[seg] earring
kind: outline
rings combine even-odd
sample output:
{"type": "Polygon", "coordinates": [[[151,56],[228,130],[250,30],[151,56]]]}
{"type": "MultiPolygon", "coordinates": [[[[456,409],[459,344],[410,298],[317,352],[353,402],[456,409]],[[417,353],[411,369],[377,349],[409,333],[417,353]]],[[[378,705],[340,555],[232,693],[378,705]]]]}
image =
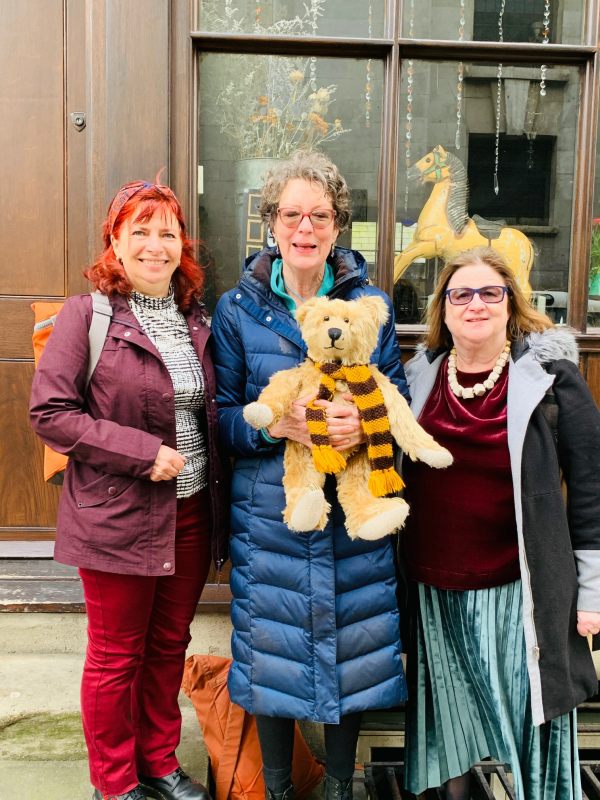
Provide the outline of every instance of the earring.
{"type": "Polygon", "coordinates": [[[333,258],[335,254],[335,243],[333,243],[331,248],[330,257],[331,258],[333,258]]]}

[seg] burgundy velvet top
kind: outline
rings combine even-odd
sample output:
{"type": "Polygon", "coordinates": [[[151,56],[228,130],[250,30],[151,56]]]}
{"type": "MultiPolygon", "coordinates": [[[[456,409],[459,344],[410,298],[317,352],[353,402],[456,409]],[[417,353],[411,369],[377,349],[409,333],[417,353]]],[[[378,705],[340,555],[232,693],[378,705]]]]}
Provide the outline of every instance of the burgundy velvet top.
{"type": "MultiPolygon", "coordinates": [[[[447,358],[441,366],[435,384],[419,418],[421,425],[441,444],[449,449],[455,460],[448,469],[433,469],[421,462],[413,463],[406,455],[402,464],[406,483],[405,496],[411,507],[405,530],[401,534],[406,565],[410,576],[417,581],[443,589],[464,590],[492,587],[516,580],[519,576],[518,549],[511,472],[507,439],[507,408],[508,366],[504,369],[496,385],[481,397],[459,400],[447,385],[447,358]]],[[[457,374],[458,383],[466,388],[487,378],[489,373],[461,373],[457,374]]]]}

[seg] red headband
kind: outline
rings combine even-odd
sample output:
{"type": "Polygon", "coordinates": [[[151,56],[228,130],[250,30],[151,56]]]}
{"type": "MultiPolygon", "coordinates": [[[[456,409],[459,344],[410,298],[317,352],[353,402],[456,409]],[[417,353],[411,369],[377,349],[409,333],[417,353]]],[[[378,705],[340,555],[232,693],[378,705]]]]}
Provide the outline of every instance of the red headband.
{"type": "Polygon", "coordinates": [[[171,197],[176,199],[174,194],[171,189],[167,186],[156,183],[151,183],[143,181],[137,181],[125,185],[119,189],[112,201],[108,211],[107,218],[109,233],[112,235],[116,220],[119,214],[129,199],[143,189],[154,188],[167,197],[171,197]]]}

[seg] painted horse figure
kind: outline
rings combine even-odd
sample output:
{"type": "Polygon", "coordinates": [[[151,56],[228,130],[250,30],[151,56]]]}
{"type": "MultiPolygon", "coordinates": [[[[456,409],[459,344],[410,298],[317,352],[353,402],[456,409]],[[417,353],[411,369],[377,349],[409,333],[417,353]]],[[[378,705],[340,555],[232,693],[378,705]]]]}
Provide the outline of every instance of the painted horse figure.
{"type": "Polygon", "coordinates": [[[468,187],[465,167],[458,158],[444,149],[441,145],[436,145],[433,150],[409,168],[407,175],[408,179],[434,183],[433,189],[419,216],[413,242],[395,257],[394,272],[394,282],[398,281],[413,261],[419,258],[452,258],[458,253],[477,246],[491,246],[503,255],[508,265],[514,272],[518,283],[527,297],[531,295],[529,276],[533,264],[534,254],[533,246],[529,239],[519,230],[481,219],[482,233],[473,219],[467,216],[467,199],[468,187]]]}

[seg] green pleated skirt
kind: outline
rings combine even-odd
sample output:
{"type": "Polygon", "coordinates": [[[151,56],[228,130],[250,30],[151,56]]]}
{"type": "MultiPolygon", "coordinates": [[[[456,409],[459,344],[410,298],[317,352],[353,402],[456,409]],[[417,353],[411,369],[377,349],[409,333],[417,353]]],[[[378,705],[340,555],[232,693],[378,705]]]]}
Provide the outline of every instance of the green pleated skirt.
{"type": "Polygon", "coordinates": [[[576,711],[536,727],[532,723],[522,618],[522,598],[521,581],[502,586],[482,590],[448,591],[418,584],[418,619],[415,649],[410,658],[411,685],[406,734],[406,789],[417,794],[467,772],[473,764],[489,756],[507,765],[512,773],[517,800],[581,800],[581,792],[576,737],[576,711]]]}

